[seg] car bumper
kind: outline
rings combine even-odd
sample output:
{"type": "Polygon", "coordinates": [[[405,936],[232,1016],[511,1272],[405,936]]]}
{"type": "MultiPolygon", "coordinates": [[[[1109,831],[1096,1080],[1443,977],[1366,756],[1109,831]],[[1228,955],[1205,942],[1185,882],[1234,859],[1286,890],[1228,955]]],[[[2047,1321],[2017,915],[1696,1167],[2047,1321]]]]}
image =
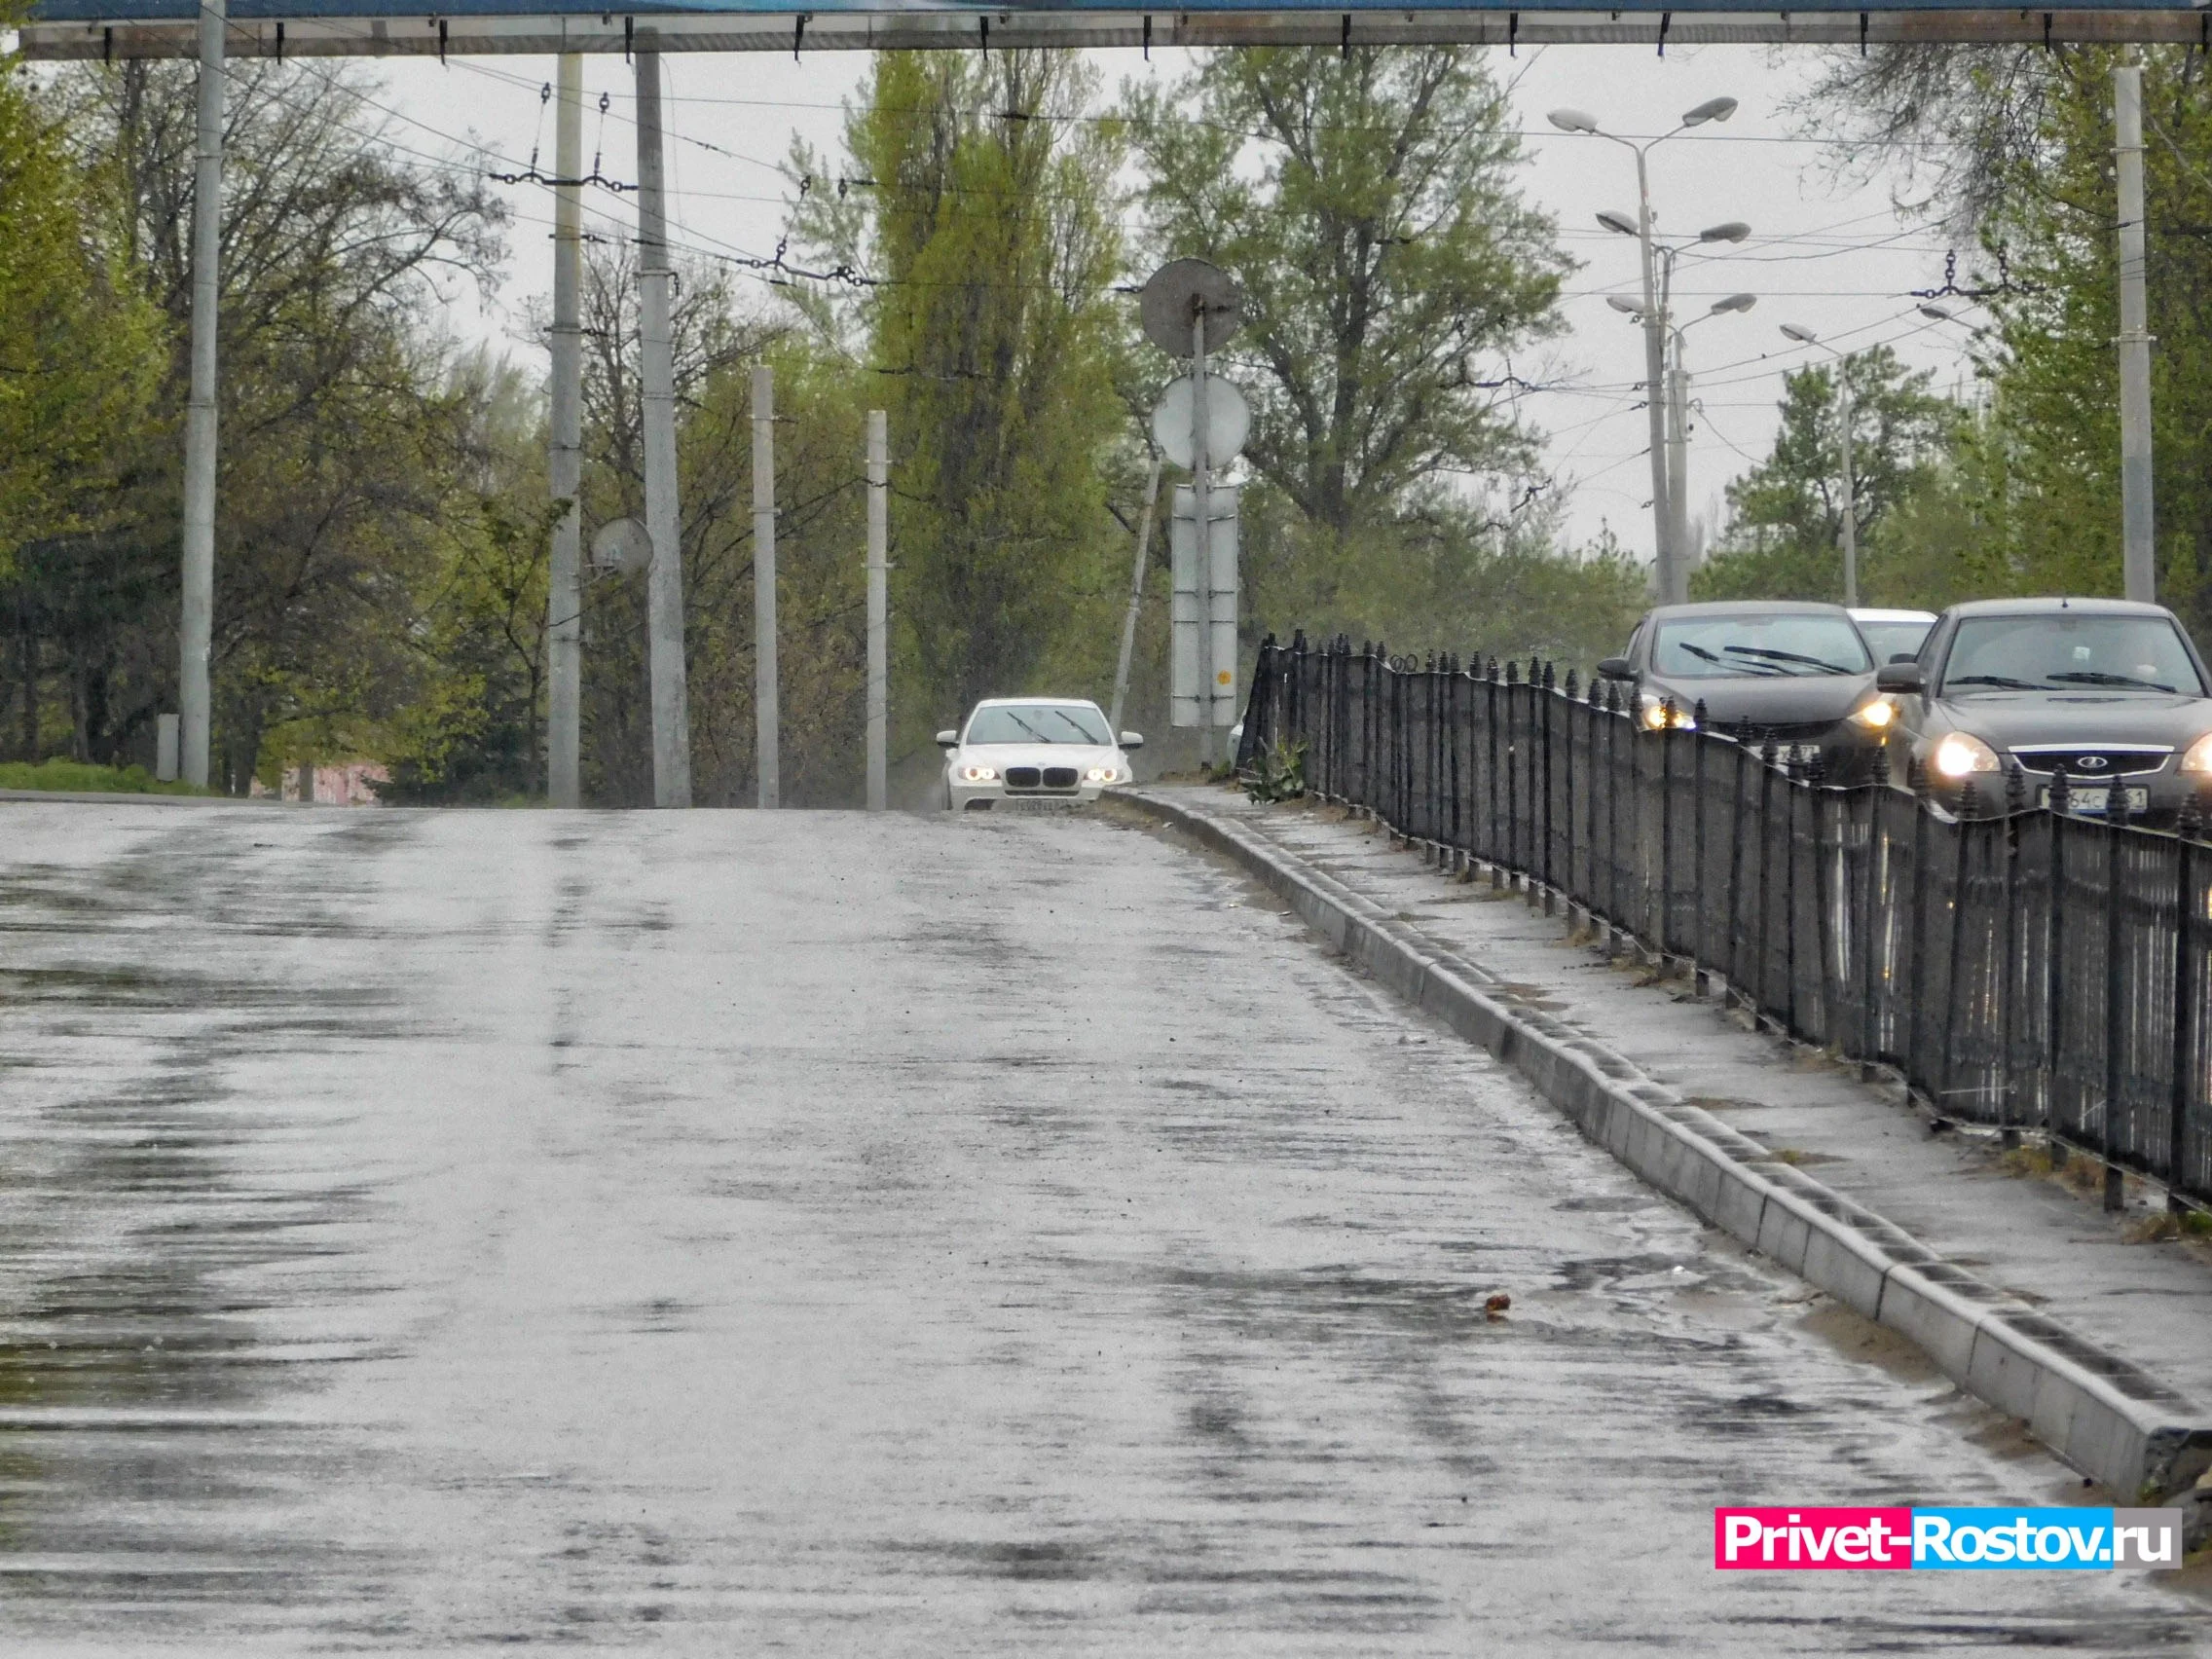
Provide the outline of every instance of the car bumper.
{"type": "Polygon", "coordinates": [[[955,812],[977,810],[1047,811],[1073,808],[1096,802],[1109,786],[1097,783],[1085,783],[1072,790],[1010,789],[1001,781],[969,783],[964,781],[947,783],[950,805],[955,812]]]}
{"type": "MultiPolygon", "coordinates": [[[[2212,779],[2180,772],[2172,762],[2158,772],[2122,774],[2107,782],[2068,776],[2069,810],[2079,816],[2114,816],[2117,796],[2123,791],[2127,815],[2133,821],[2169,826],[2192,798],[2204,805],[2204,789],[2212,779]]],[[[2010,805],[2004,773],[1979,773],[1967,780],[1929,779],[1929,796],[1949,811],[1959,812],[1966,807],[1966,785],[1971,782],[1974,792],[1973,812],[1978,815],[2002,814],[2010,805]]],[[[2055,774],[2023,768],[2020,806],[2029,810],[2048,806],[2055,774]]]]}
{"type": "Polygon", "coordinates": [[[1809,777],[1818,769],[1820,781],[1830,786],[1849,787],[1878,782],[1884,774],[1886,759],[1883,734],[1863,730],[1851,721],[1841,721],[1832,726],[1806,731],[1801,728],[1768,738],[1756,730],[1719,732],[1760,753],[1771,748],[1775,762],[1798,777],[1809,777]]]}

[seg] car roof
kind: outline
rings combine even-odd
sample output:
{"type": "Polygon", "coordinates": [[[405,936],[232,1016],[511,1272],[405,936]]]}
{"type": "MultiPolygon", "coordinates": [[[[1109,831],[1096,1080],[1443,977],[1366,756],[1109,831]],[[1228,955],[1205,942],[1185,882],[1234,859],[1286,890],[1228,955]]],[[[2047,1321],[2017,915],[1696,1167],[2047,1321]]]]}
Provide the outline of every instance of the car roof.
{"type": "Polygon", "coordinates": [[[976,709],[997,706],[1018,706],[1022,707],[1054,706],[1079,707],[1095,709],[1099,706],[1093,700],[1050,696],[1030,696],[1026,697],[1002,697],[981,699],[975,705],[976,709]]]}
{"type": "Polygon", "coordinates": [[[1646,613],[1650,619],[1667,620],[1711,616],[1801,614],[1849,615],[1841,606],[1821,602],[1780,600],[1770,601],[1730,601],[1703,602],[1657,607],[1646,613]]]}
{"type": "Polygon", "coordinates": [[[1936,613],[1927,610],[1907,608],[1851,608],[1849,613],[1856,621],[1886,622],[1933,622],[1936,620],[1936,613]]]}
{"type": "Polygon", "coordinates": [[[1964,602],[1950,607],[1945,614],[1957,616],[2016,615],[2077,613],[2098,615],[2119,615],[2170,618],[2173,614],[2166,608],[2155,604],[2118,599],[2047,596],[1964,602]]]}

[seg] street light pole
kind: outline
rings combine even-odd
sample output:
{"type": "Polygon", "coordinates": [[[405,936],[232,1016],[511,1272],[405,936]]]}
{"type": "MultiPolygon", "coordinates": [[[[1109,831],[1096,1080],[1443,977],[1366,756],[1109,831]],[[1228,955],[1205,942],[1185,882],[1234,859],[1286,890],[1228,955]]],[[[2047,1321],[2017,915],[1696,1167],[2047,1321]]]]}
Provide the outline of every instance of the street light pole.
{"type": "Polygon", "coordinates": [[[2133,62],[2114,69],[2120,295],[2119,360],[2122,516],[2123,594],[2129,600],[2153,602],[2156,597],[2152,404],[2148,331],[2141,67],[2133,62]]]}
{"type": "MultiPolygon", "coordinates": [[[[1678,554],[1685,596],[1694,554],[1688,530],[1686,454],[1689,375],[1686,366],[1686,331],[1714,316],[1745,312],[1757,305],[1756,295],[1739,292],[1713,303],[1706,313],[1671,331],[1672,359],[1669,378],[1669,492],[1675,543],[1678,554]]],[[[1723,240],[1722,234],[1740,228],[1725,225],[1706,234],[1702,240],[1723,240]]],[[[1667,286],[1671,291],[1672,256],[1676,250],[1667,248],[1667,286]]]]}
{"type": "MultiPolygon", "coordinates": [[[[1637,160],[1639,208],[1634,222],[1619,214],[1601,213],[1598,220],[1606,228],[1638,236],[1641,251],[1650,468],[1652,481],[1655,544],[1654,588],[1660,604],[1680,603],[1686,596],[1686,573],[1671,498],[1667,428],[1669,389],[1666,366],[1667,298],[1660,292],[1648,184],[1647,154],[1651,148],[1688,129],[1731,117],[1739,105],[1733,97],[1715,97],[1686,111],[1676,128],[1641,144],[1603,131],[1594,116],[1572,108],[1550,111],[1547,120],[1562,130],[1605,138],[1631,149],[1637,160]]],[[[1746,227],[1730,226],[1732,241],[1749,233],[1746,227]]]]}
{"type": "Polygon", "coordinates": [[[1636,148],[1639,194],[1638,231],[1641,242],[1650,469],[1652,482],[1655,531],[1655,589],[1659,604],[1679,604],[1686,593],[1678,578],[1679,552],[1676,542],[1667,450],[1665,347],[1667,324],[1665,299],[1659,296],[1647,177],[1646,147],[1636,148]]]}

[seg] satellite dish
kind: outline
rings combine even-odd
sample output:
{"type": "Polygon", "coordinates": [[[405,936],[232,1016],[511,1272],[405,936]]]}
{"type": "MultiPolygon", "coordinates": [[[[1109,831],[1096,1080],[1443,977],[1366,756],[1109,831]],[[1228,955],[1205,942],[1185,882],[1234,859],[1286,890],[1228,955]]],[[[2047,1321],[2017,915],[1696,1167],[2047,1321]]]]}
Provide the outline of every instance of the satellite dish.
{"type": "MultiPolygon", "coordinates": [[[[1239,453],[1250,431],[1250,412],[1244,397],[1231,382],[1209,375],[1206,382],[1207,442],[1209,466],[1223,466],[1239,453]]],[[[1154,439],[1170,461],[1186,469],[1194,464],[1193,430],[1196,382],[1188,376],[1170,382],[1154,412],[1151,424],[1154,439]]]]}
{"type": "Polygon", "coordinates": [[[1168,354],[1182,358],[1191,355],[1197,313],[1202,308],[1205,317],[1204,346],[1208,353],[1221,349],[1235,333],[1240,318],[1241,297],[1234,278],[1207,261],[1187,258],[1174,261],[1157,271],[1140,291],[1140,319],[1147,338],[1168,354]]]}
{"type": "Polygon", "coordinates": [[[604,571],[621,573],[648,569],[653,559],[653,543],[646,526],[638,519],[625,517],[604,524],[592,537],[590,556],[593,567],[604,571]]]}

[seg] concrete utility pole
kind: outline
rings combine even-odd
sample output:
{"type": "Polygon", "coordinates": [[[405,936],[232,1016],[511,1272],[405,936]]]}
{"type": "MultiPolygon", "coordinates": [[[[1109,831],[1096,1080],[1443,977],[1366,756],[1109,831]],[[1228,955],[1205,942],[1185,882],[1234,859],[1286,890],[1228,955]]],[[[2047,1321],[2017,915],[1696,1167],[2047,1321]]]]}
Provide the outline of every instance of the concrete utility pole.
{"type": "Polygon", "coordinates": [[[756,583],[756,721],[757,805],[762,808],[780,807],[775,487],[774,479],[773,371],[764,365],[756,368],[753,375],[754,559],[756,583]]]}
{"type": "Polygon", "coordinates": [[[634,55],[636,76],[642,411],[646,527],[654,549],[648,576],[648,625],[655,806],[685,809],[691,805],[683,579],[673,378],[670,260],[667,245],[659,53],[655,48],[640,48],[634,55]]]}
{"type": "Polygon", "coordinates": [[[1842,502],[1841,531],[1845,607],[1857,607],[1860,602],[1858,571],[1856,481],[1853,444],[1855,422],[1855,408],[1850,379],[1850,356],[1844,355],[1838,358],[1842,502]]]}
{"type": "Polygon", "coordinates": [[[1638,148],[1639,222],[1645,342],[1648,443],[1655,530],[1655,590],[1660,605],[1680,603],[1686,596],[1686,582],[1678,569],[1679,557],[1674,541],[1667,449],[1665,346],[1668,323],[1665,302],[1658,292],[1655,268],[1656,260],[1644,148],[1638,148]]]}
{"type": "MultiPolygon", "coordinates": [[[[547,657],[548,701],[547,749],[549,804],[558,808],[580,807],[580,687],[581,621],[580,554],[581,363],[580,335],[581,226],[580,183],[563,182],[555,186],[554,313],[551,335],[550,495],[571,504],[553,529],[549,565],[547,657]]],[[[558,59],[556,109],[556,177],[563,181],[576,181],[581,174],[582,57],[569,53],[558,59]]]]}
{"type": "Polygon", "coordinates": [[[2140,64],[2130,63],[2114,69],[2119,234],[2120,421],[2121,456],[2123,591],[2128,600],[2151,602],[2156,599],[2156,570],[2152,415],[2146,276],[2146,242],[2140,64]]]}
{"type": "Polygon", "coordinates": [[[1674,332],[1674,362],[1668,373],[1668,480],[1669,535],[1680,571],[1685,597],[1691,552],[1687,519],[1686,441],[1687,437],[1687,375],[1682,361],[1683,346],[1680,331],[1674,332]]]}
{"type": "Polygon", "coordinates": [[[871,813],[887,809],[888,706],[888,446],[886,411],[874,410],[867,416],[866,619],[866,806],[871,813]]]}
{"type": "Polygon", "coordinates": [[[1124,620],[1109,719],[1116,734],[1120,733],[1132,663],[1134,640],[1139,617],[1146,569],[1146,561],[1163,457],[1156,451],[1151,463],[1136,541],[1130,597],[1124,620]]]}
{"type": "Polygon", "coordinates": [[[1201,764],[1210,768],[1215,762],[1215,674],[1211,656],[1213,587],[1206,362],[1206,313],[1202,298],[1193,304],[1193,489],[1196,519],[1196,580],[1198,599],[1197,659],[1200,754],[1201,764]]]}
{"type": "Polygon", "coordinates": [[[188,400],[183,488],[179,690],[181,768],[185,782],[204,788],[209,778],[211,711],[210,672],[217,446],[217,371],[226,0],[202,0],[198,33],[199,55],[188,400]]]}

